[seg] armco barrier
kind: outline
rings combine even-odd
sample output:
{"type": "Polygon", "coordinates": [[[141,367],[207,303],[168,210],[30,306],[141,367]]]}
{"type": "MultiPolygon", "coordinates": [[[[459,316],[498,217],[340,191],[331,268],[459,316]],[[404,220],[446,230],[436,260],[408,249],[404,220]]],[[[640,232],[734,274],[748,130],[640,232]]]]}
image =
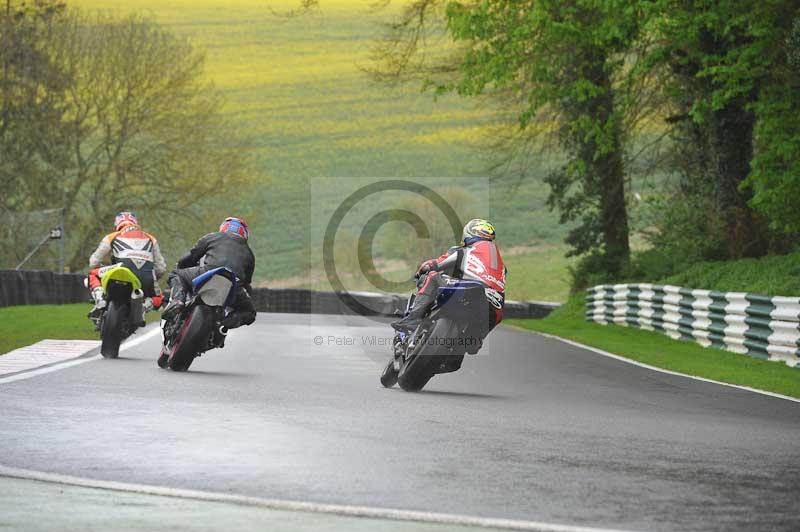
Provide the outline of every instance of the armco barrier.
{"type": "Polygon", "coordinates": [[[357,314],[346,302],[356,302],[373,311],[368,315],[395,315],[405,308],[405,298],[399,295],[356,292],[338,294],[334,292],[327,292],[304,289],[282,289],[254,288],[251,293],[256,310],[260,312],[304,313],[323,314],[357,314]]]}
{"type": "Polygon", "coordinates": [[[764,359],[781,360],[792,367],[800,364],[800,298],[794,297],[766,296],[757,294],[690,289],[668,285],[637,284],[597,285],[587,292],[587,320],[605,324],[612,323],[663,332],[672,338],[694,341],[706,347],[711,346],[764,359]]]}
{"type": "MultiPolygon", "coordinates": [[[[270,312],[330,314],[352,314],[356,313],[345,302],[356,302],[370,310],[369,315],[394,316],[401,315],[406,306],[407,296],[399,294],[383,294],[367,292],[351,292],[341,294],[303,289],[282,289],[254,288],[251,295],[258,312],[270,312]]],[[[83,284],[84,274],[58,274],[47,271],[30,271],[0,270],[0,306],[39,304],[56,304],[89,302],[90,297],[83,284]]],[[[554,303],[506,301],[505,318],[543,318],[559,305],[554,303]]]]}
{"type": "Polygon", "coordinates": [[[36,304],[59,304],[85,302],[89,300],[89,295],[83,284],[84,274],[59,274],[48,271],[34,271],[0,270],[0,307],[4,306],[36,304]]]}
{"type": "MultiPolygon", "coordinates": [[[[383,294],[367,292],[355,292],[341,293],[316,291],[303,289],[282,289],[254,288],[251,295],[257,311],[262,312],[306,313],[325,314],[356,314],[346,302],[356,302],[371,310],[370,315],[385,316],[398,316],[402,314],[406,306],[408,296],[400,294],[383,294]]],[[[560,305],[556,303],[507,301],[504,310],[505,318],[543,318],[560,305]]]]}

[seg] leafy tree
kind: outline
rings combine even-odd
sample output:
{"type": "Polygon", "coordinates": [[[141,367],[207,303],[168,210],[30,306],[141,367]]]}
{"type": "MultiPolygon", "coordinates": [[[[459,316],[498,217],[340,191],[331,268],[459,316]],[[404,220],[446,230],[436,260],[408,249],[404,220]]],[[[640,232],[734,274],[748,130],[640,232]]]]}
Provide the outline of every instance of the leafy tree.
{"type": "Polygon", "coordinates": [[[0,258],[6,257],[12,266],[17,264],[43,236],[48,228],[47,215],[39,214],[38,223],[32,223],[37,217],[15,216],[14,211],[49,207],[53,199],[41,185],[47,180],[47,165],[62,160],[64,156],[63,146],[59,141],[64,109],[60,98],[65,86],[65,78],[61,69],[47,54],[46,45],[56,23],[65,11],[63,3],[43,0],[31,3],[5,0],[0,7],[0,191],[0,258]]]}
{"type": "Polygon", "coordinates": [[[764,14],[757,29],[761,43],[748,56],[761,78],[758,99],[752,107],[758,119],[755,131],[755,152],[750,175],[745,184],[753,189],[753,199],[751,203],[755,209],[769,218],[774,229],[785,232],[800,232],[800,211],[798,200],[800,196],[800,103],[800,2],[779,3],[775,2],[758,3],[757,9],[764,14]]]}
{"type": "Polygon", "coordinates": [[[660,43],[651,56],[652,63],[670,67],[663,85],[673,103],[671,122],[675,124],[676,150],[687,163],[683,165],[683,190],[690,192],[688,199],[698,208],[710,208],[716,215],[703,224],[702,215],[694,217],[700,222],[695,231],[700,238],[716,239],[717,226],[715,218],[723,220],[721,239],[724,244],[723,256],[706,258],[734,258],[763,255],[768,249],[769,239],[764,218],[753,210],[752,205],[762,206],[761,211],[769,215],[769,197],[787,175],[780,171],[781,178],[774,171],[784,163],[787,145],[792,143],[789,121],[784,117],[773,119],[791,100],[791,86],[781,65],[787,65],[787,36],[799,3],[774,0],[729,2],[710,2],[703,0],[662,0],[653,3],[652,32],[660,43]],[[776,146],[773,142],[776,126],[789,136],[776,146]],[[753,162],[759,178],[749,178],[753,162]],[[760,194],[758,198],[753,197],[753,185],[760,194]]]}
{"type": "MultiPolygon", "coordinates": [[[[203,56],[188,43],[144,16],[133,15],[122,19],[70,10],[60,15],[39,47],[48,64],[57,65],[60,74],[56,105],[60,112],[58,124],[48,123],[55,131],[51,142],[61,157],[36,159],[37,172],[18,173],[16,192],[27,188],[36,192],[10,207],[20,211],[43,204],[67,209],[68,263],[72,270],[84,270],[89,253],[108,229],[117,210],[133,210],[143,218],[147,227],[154,231],[163,229],[179,240],[189,221],[199,222],[218,191],[225,189],[224,184],[244,181],[245,162],[242,147],[221,113],[222,102],[211,86],[202,80],[203,56]]],[[[33,141],[19,138],[14,145],[25,151],[33,141]]]]}
{"type": "Polygon", "coordinates": [[[65,78],[61,69],[47,54],[46,44],[53,31],[53,25],[63,13],[63,3],[42,1],[31,4],[6,0],[0,11],[0,187],[4,191],[0,209],[13,209],[18,206],[39,207],[47,204],[38,186],[44,165],[57,160],[63,155],[54,150],[63,116],[63,107],[60,96],[65,87],[65,78]],[[27,175],[31,180],[22,179],[27,175]]]}
{"type": "Polygon", "coordinates": [[[559,209],[562,222],[579,222],[566,239],[573,247],[572,255],[599,251],[602,260],[598,261],[612,277],[621,273],[630,253],[624,158],[627,118],[636,103],[626,55],[638,37],[640,13],[635,4],[618,1],[600,2],[588,0],[553,1],[532,1],[485,0],[473,3],[450,3],[447,13],[449,28],[456,41],[468,42],[458,81],[440,88],[468,95],[477,95],[493,89],[510,90],[519,95],[522,103],[518,126],[536,130],[544,120],[556,131],[559,144],[567,157],[566,164],[546,179],[551,188],[550,205],[559,209]]]}

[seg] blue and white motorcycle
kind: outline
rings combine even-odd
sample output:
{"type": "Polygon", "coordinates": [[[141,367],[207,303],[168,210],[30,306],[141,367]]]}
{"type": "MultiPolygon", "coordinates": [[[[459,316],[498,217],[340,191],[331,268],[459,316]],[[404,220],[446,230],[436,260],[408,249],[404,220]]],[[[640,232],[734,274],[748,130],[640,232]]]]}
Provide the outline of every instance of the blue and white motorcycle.
{"type": "Polygon", "coordinates": [[[233,311],[232,306],[234,302],[239,281],[229,268],[221,267],[207,271],[192,280],[192,294],[186,302],[185,308],[181,314],[173,319],[161,321],[163,345],[158,361],[158,366],[176,371],[187,371],[196,357],[209,350],[223,347],[228,330],[220,323],[233,311]]]}
{"type": "MultiPolygon", "coordinates": [[[[487,317],[492,308],[487,300],[485,287],[479,282],[454,279],[452,284],[440,288],[433,306],[417,328],[410,333],[398,333],[395,337],[392,357],[383,372],[380,379],[383,386],[390,388],[397,382],[404,391],[420,391],[434,375],[457,371],[461,366],[465,353],[476,354],[480,349],[489,330],[487,317]]],[[[413,294],[405,310],[407,315],[413,304],[413,294]]]]}

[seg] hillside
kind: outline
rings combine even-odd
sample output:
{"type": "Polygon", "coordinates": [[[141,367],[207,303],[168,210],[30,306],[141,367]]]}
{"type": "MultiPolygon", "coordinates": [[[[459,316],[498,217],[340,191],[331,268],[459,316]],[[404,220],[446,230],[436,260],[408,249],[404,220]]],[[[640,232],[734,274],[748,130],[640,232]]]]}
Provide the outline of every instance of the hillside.
{"type": "MultiPolygon", "coordinates": [[[[236,0],[222,4],[208,0],[164,3],[156,0],[130,1],[123,7],[113,0],[74,0],[70,5],[123,13],[134,10],[147,12],[207,53],[207,75],[227,100],[226,110],[238,123],[251,141],[241,148],[250,152],[265,176],[249,190],[240,191],[241,204],[220,208],[220,217],[237,211],[247,217],[252,226],[252,244],[260,260],[257,276],[266,285],[282,279],[281,285],[308,284],[311,179],[323,177],[413,177],[423,182],[436,177],[467,176],[483,184],[493,158],[482,146],[492,123],[492,111],[475,107],[473,103],[453,97],[434,99],[414,86],[391,88],[374,84],[362,70],[369,64],[371,44],[397,7],[375,12],[371,2],[326,2],[324,10],[293,19],[275,15],[296,6],[294,1],[279,5],[258,0],[236,0]]],[[[508,260],[512,275],[509,289],[513,298],[565,299],[567,274],[561,241],[563,230],[545,206],[546,188],[540,180],[530,179],[518,184],[516,177],[494,179],[481,193],[490,196],[479,200],[498,227],[503,248],[514,250],[508,260]],[[535,279],[522,279],[531,264],[538,264],[535,279]]],[[[174,259],[181,251],[168,249],[168,259],[174,259]]],[[[394,263],[394,268],[407,269],[412,265],[394,263]]],[[[378,243],[377,248],[387,248],[391,243],[378,243]]]]}

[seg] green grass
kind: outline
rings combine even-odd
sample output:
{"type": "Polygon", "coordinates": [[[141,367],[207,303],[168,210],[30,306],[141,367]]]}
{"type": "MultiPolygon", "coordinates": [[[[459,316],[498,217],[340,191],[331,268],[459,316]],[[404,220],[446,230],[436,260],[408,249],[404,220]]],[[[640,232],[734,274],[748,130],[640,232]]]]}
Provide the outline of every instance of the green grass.
{"type": "Polygon", "coordinates": [[[504,254],[504,261],[508,269],[506,298],[516,300],[533,300],[562,302],[567,300],[570,291],[569,278],[567,268],[574,263],[574,259],[565,257],[567,250],[566,245],[534,247],[527,252],[519,254],[504,254]]]}
{"type": "Polygon", "coordinates": [[[545,319],[539,320],[504,320],[505,324],[533,331],[547,333],[576,341],[637,361],[673,371],[723,382],[746,386],[800,398],[800,369],[791,368],[780,362],[772,362],[713,348],[704,348],[694,343],[674,340],[660,333],[615,325],[603,325],[587,321],[584,316],[585,308],[583,297],[572,299],[545,319]]]}
{"type": "MultiPolygon", "coordinates": [[[[0,308],[0,354],[6,353],[12,350],[32,344],[44,339],[76,339],[99,340],[99,334],[95,332],[93,324],[87,319],[86,314],[91,308],[91,304],[85,303],[60,305],[39,305],[17,306],[0,308]]],[[[159,318],[159,313],[152,312],[147,314],[147,321],[151,322],[159,318]]]]}
{"type": "Polygon", "coordinates": [[[723,291],[734,291],[786,296],[800,296],[800,251],[780,256],[770,256],[757,259],[745,259],[723,262],[703,262],[691,266],[682,272],[659,281],[662,284],[672,284],[689,288],[713,289],[723,291]]]}
{"type": "Polygon", "coordinates": [[[88,304],[68,304],[66,305],[42,305],[16,306],[0,308],[0,353],[5,353],[12,350],[29,345],[44,339],[98,339],[98,334],[94,330],[93,324],[86,318],[86,314],[92,307],[88,304]]]}

